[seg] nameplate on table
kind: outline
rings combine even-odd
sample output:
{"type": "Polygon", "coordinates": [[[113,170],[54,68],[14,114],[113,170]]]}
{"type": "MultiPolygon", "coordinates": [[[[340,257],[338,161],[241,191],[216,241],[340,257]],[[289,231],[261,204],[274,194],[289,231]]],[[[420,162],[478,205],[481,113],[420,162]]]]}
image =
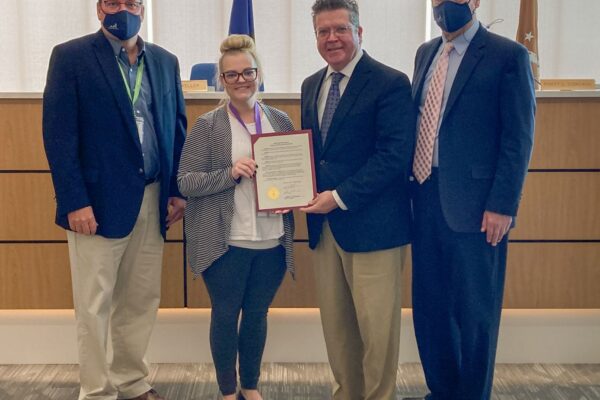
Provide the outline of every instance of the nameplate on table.
{"type": "Polygon", "coordinates": [[[207,92],[208,90],[208,84],[207,80],[186,80],[182,81],[182,87],[183,91],[188,93],[199,92],[207,92]]]}
{"type": "Polygon", "coordinates": [[[596,83],[594,79],[541,79],[541,90],[565,90],[567,91],[572,90],[596,90],[596,83]]]}

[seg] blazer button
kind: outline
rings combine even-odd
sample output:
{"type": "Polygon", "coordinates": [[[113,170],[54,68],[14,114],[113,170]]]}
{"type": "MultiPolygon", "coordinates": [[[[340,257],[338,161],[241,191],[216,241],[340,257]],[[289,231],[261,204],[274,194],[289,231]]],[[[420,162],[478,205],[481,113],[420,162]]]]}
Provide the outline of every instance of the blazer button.
{"type": "Polygon", "coordinates": [[[320,163],[321,167],[322,166],[326,164],[326,161],[325,160],[321,160],[320,163]]]}
{"type": "Polygon", "coordinates": [[[139,168],[138,172],[140,173],[138,174],[143,174],[144,172],[143,168],[139,168]]]}
{"type": "Polygon", "coordinates": [[[414,176],[409,176],[409,181],[412,182],[415,180],[414,176]]]}

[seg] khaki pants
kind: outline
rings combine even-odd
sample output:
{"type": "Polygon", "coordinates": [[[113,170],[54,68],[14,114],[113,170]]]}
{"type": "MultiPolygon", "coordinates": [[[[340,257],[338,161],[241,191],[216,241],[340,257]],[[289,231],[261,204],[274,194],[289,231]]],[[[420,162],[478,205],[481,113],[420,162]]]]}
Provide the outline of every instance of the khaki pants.
{"type": "Polygon", "coordinates": [[[81,389],[79,400],[98,399],[134,398],[151,389],[145,379],[148,374],[148,367],[144,359],[160,300],[163,241],[160,231],[158,204],[160,185],[155,183],[146,187],[140,212],[133,230],[127,237],[120,239],[108,239],[101,236],[88,236],[68,231],[68,238],[75,311],[77,326],[81,389]],[[113,354],[112,362],[107,356],[107,341],[110,326],[113,354]]]}
{"type": "Polygon", "coordinates": [[[347,253],[338,246],[327,223],[325,223],[321,239],[315,251],[315,273],[318,297],[324,334],[329,360],[336,383],[333,392],[333,400],[395,400],[396,377],[398,366],[401,312],[401,281],[405,251],[405,247],[364,253],[347,253]]]}

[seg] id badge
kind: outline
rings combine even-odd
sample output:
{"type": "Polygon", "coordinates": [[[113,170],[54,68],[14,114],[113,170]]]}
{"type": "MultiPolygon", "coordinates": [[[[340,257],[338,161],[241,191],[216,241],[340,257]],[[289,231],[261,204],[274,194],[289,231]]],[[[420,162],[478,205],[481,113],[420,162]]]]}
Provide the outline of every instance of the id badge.
{"type": "Polygon", "coordinates": [[[135,116],[135,119],[138,133],[140,144],[143,144],[143,136],[144,129],[143,131],[144,125],[144,118],[140,116],[135,116]]]}

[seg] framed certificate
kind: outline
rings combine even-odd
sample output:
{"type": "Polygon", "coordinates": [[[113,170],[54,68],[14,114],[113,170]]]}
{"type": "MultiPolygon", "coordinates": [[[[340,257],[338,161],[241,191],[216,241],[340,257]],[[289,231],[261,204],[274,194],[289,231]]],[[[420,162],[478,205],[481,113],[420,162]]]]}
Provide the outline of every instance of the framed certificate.
{"type": "Polygon", "coordinates": [[[253,157],[257,165],[256,176],[254,180],[258,211],[273,211],[305,207],[316,196],[316,183],[314,165],[314,158],[312,142],[312,133],[310,130],[282,132],[251,135],[253,157]]]}

